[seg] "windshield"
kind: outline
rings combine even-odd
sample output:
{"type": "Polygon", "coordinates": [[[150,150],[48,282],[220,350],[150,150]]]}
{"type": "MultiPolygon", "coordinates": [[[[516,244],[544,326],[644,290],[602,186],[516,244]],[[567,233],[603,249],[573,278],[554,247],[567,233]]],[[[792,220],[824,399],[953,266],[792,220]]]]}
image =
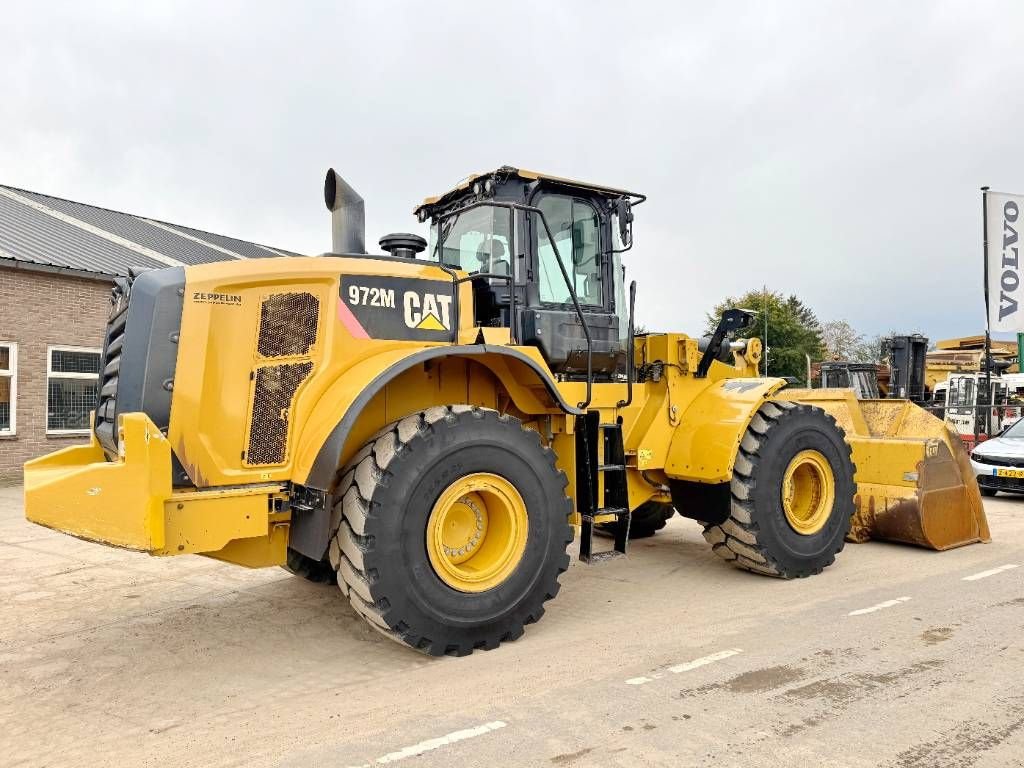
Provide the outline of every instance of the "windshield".
{"type": "Polygon", "coordinates": [[[444,219],[441,223],[432,225],[427,253],[429,259],[471,273],[482,272],[487,273],[510,274],[510,211],[505,208],[481,206],[444,219]]]}
{"type": "Polygon", "coordinates": [[[1000,437],[1020,438],[1024,438],[1024,418],[1015,422],[1002,433],[1000,437]]]}
{"type": "Polygon", "coordinates": [[[877,388],[877,375],[869,371],[850,371],[851,386],[854,390],[858,399],[877,399],[879,396],[877,388]]]}

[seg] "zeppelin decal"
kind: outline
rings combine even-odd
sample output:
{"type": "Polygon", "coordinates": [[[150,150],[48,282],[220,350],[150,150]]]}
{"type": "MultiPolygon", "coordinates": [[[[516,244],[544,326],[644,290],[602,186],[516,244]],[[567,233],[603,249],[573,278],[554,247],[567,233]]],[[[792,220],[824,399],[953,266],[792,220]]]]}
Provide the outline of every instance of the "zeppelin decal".
{"type": "Polygon", "coordinates": [[[194,291],[192,294],[192,302],[197,303],[217,304],[228,305],[240,305],[242,300],[241,295],[234,294],[214,293],[209,293],[194,291]]]}
{"type": "Polygon", "coordinates": [[[339,320],[354,338],[438,341],[453,341],[453,286],[451,282],[379,276],[341,276],[338,312],[339,320]]]}

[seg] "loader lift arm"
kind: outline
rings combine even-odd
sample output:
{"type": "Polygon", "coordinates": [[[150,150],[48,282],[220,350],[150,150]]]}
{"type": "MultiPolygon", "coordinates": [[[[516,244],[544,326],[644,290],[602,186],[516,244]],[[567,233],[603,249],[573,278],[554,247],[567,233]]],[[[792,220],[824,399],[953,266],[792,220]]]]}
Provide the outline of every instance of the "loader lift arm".
{"type": "Polygon", "coordinates": [[[717,327],[707,343],[695,374],[696,378],[705,378],[714,359],[719,356],[722,345],[730,334],[747,327],[753,322],[754,314],[750,311],[742,309],[731,308],[724,311],[717,327]]]}

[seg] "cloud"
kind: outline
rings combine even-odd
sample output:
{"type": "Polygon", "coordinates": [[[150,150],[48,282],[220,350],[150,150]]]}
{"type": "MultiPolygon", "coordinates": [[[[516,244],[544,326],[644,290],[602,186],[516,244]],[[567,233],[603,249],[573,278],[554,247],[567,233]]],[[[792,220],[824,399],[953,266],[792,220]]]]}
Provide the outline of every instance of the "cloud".
{"type": "Polygon", "coordinates": [[[857,3],[709,4],[531,3],[218,4],[214,3],[24,4],[7,9],[0,37],[0,182],[315,253],[329,248],[329,222],[319,197],[325,167],[337,166],[367,199],[368,241],[392,231],[422,231],[411,216],[413,204],[473,171],[509,164],[635,189],[651,198],[637,210],[636,245],[627,262],[639,285],[640,320],[649,327],[698,333],[706,310],[723,297],[763,284],[799,295],[824,319],[844,317],[865,333],[918,329],[936,338],[975,333],[983,327],[979,185],[1024,192],[1024,154],[1019,150],[1024,98],[1018,75],[1023,8],[1015,4],[857,3]]]}

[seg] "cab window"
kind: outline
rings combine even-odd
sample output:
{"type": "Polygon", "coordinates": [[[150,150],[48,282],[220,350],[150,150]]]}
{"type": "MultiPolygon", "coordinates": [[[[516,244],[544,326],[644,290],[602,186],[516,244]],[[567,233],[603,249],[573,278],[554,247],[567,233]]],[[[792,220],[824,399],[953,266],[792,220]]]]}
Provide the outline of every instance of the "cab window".
{"type": "Polygon", "coordinates": [[[432,226],[428,258],[470,273],[510,274],[510,211],[506,208],[482,206],[464,212],[444,220],[441,224],[432,226]]]}
{"type": "Polygon", "coordinates": [[[974,405],[974,383],[972,379],[967,378],[953,379],[950,385],[948,395],[948,405],[955,407],[969,407],[974,405]]]}
{"type": "Polygon", "coordinates": [[[598,306],[603,305],[603,290],[600,257],[600,235],[597,211],[585,201],[562,195],[543,195],[536,204],[543,213],[554,241],[554,248],[539,216],[534,216],[537,241],[537,268],[540,298],[544,303],[571,304],[570,290],[561,272],[555,252],[555,246],[569,276],[573,281],[580,304],[598,306]]]}

